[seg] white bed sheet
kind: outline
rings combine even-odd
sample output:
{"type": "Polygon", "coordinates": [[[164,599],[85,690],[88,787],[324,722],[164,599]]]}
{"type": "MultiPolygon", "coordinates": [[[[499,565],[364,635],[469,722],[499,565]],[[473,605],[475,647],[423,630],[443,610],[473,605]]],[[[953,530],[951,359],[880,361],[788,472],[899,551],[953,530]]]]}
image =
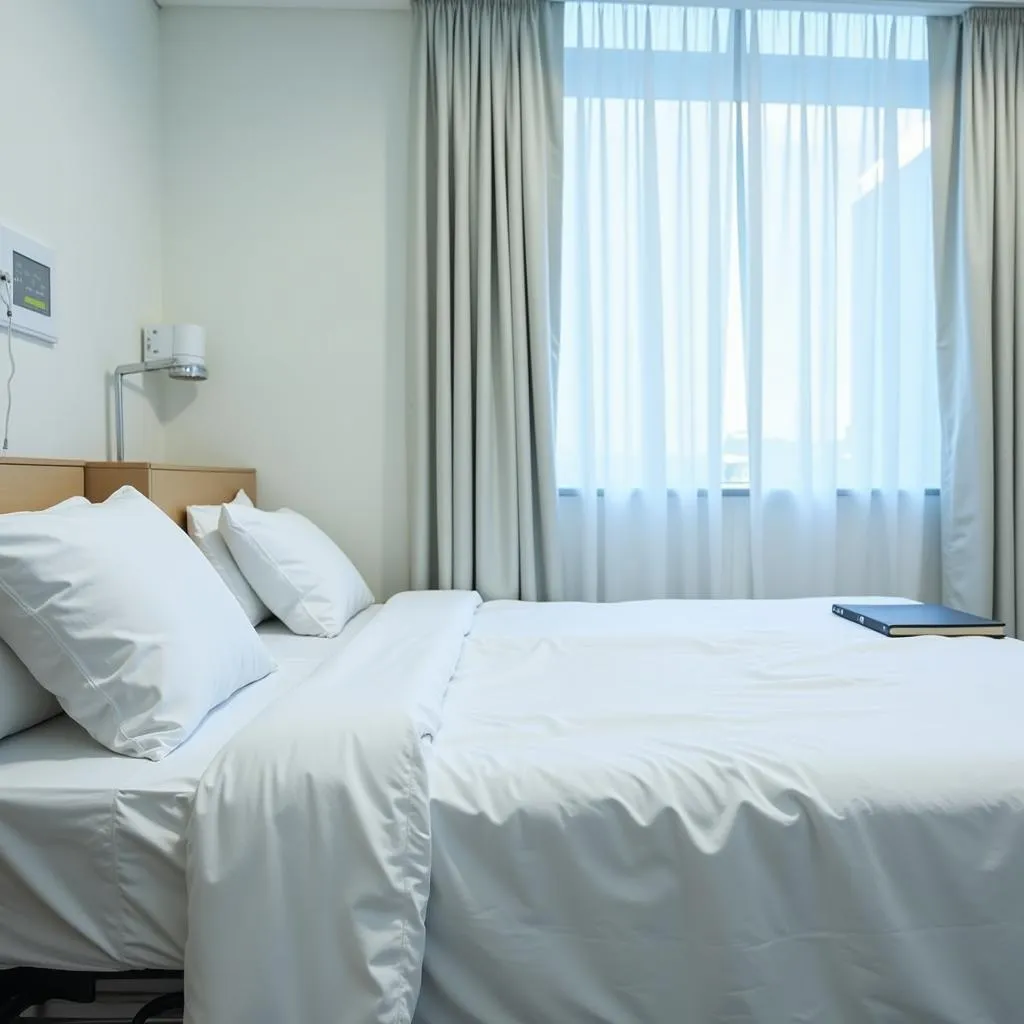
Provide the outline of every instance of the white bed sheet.
{"type": "Polygon", "coordinates": [[[888,639],[832,616],[827,600],[770,602],[660,602],[607,606],[494,603],[480,607],[449,689],[429,765],[433,856],[422,991],[415,1019],[423,1024],[724,1021],[764,1024],[866,1022],[1005,1022],[1021,1019],[1024,992],[1024,644],[1009,640],[888,639]]]}
{"type": "Polygon", "coordinates": [[[258,628],[279,667],[273,674],[241,691],[213,713],[184,745],[159,763],[121,756],[106,751],[70,720],[62,716],[0,743],[0,965],[96,970],[143,969],[182,969],[186,928],[185,853],[184,833],[198,781],[217,753],[264,709],[304,682],[319,665],[343,649],[375,616],[380,606],[372,606],[353,619],[337,639],[294,636],[275,620],[258,628]]]}

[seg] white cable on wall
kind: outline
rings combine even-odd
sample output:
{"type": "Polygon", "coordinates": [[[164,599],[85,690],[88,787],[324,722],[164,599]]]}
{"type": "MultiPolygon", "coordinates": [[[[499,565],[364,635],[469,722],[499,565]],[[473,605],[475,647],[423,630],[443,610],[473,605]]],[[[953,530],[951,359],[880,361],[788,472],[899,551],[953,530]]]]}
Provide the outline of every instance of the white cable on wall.
{"type": "Polygon", "coordinates": [[[7,394],[2,446],[0,450],[0,456],[5,455],[9,447],[9,432],[12,408],[13,383],[16,371],[16,366],[13,348],[13,302],[9,277],[6,273],[0,272],[0,299],[5,307],[7,324],[7,343],[10,372],[8,377],[6,390],[7,394]]]}

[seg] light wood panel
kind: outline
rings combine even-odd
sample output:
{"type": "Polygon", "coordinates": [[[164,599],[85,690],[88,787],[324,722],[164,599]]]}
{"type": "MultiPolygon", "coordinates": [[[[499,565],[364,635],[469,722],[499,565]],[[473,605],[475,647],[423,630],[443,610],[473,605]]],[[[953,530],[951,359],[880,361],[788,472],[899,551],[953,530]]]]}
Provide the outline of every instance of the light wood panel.
{"type": "Polygon", "coordinates": [[[230,501],[241,488],[256,503],[256,471],[250,468],[181,466],[144,463],[84,463],[80,461],[2,458],[0,462],[0,514],[44,509],[70,497],[84,495],[94,502],[102,501],[123,485],[131,485],[148,497],[184,529],[186,507],[195,504],[219,504],[230,501]]]}
{"type": "Polygon", "coordinates": [[[244,489],[252,500],[256,501],[256,472],[250,468],[181,466],[144,463],[87,463],[85,469],[86,496],[92,501],[102,501],[121,486],[132,485],[167,513],[177,524],[185,528],[186,506],[202,504],[220,504],[230,501],[240,489],[244,489]]]}
{"type": "Polygon", "coordinates": [[[150,489],[150,465],[146,463],[115,463],[87,463],[85,467],[85,493],[89,500],[94,503],[103,501],[122,486],[130,485],[147,497],[150,489]]]}
{"type": "Polygon", "coordinates": [[[188,505],[217,505],[232,501],[239,489],[244,489],[252,501],[256,503],[256,475],[253,469],[170,467],[154,467],[151,473],[151,486],[150,499],[162,509],[184,529],[186,522],[186,509],[188,505]]]}
{"type": "Polygon", "coordinates": [[[64,460],[42,460],[3,458],[0,462],[0,513],[40,510],[51,506],[70,497],[83,495],[85,491],[84,463],[64,460]]]}

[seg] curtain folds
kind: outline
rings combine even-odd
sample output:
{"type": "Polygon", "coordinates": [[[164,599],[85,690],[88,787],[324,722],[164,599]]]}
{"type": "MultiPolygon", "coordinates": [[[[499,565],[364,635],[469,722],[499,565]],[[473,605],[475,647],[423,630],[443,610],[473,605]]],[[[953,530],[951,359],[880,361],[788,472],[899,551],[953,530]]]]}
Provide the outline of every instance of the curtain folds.
{"type": "Polygon", "coordinates": [[[1024,11],[975,9],[958,18],[929,18],[932,102],[939,371],[942,418],[942,499],[943,601],[956,607],[1004,619],[1014,635],[1020,630],[1024,611],[1024,430],[1018,409],[1024,398],[1024,167],[1020,145],[1024,135],[1024,11]]]}
{"type": "Polygon", "coordinates": [[[640,3],[566,3],[566,156],[563,309],[558,385],[558,480],[574,494],[561,502],[568,596],[604,600],[651,597],[778,597],[839,592],[926,596],[926,490],[938,484],[938,425],[934,349],[927,51],[925,20],[879,15],[689,8],[640,3]]]}
{"type": "Polygon", "coordinates": [[[562,6],[537,0],[419,0],[415,6],[416,29],[410,318],[412,545],[413,587],[476,588],[487,598],[555,599],[560,593],[554,448],[554,367],[557,354],[562,156],[562,6]]]}

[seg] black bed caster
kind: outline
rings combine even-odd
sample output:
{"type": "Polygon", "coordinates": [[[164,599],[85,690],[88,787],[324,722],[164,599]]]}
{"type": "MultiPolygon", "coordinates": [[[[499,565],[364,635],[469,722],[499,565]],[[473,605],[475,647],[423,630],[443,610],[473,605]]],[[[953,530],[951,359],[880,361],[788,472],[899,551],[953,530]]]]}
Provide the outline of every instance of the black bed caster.
{"type": "Polygon", "coordinates": [[[154,1016],[171,1011],[184,1011],[184,992],[173,992],[161,995],[152,1000],[139,1010],[132,1020],[132,1024],[147,1024],[154,1016]]]}

